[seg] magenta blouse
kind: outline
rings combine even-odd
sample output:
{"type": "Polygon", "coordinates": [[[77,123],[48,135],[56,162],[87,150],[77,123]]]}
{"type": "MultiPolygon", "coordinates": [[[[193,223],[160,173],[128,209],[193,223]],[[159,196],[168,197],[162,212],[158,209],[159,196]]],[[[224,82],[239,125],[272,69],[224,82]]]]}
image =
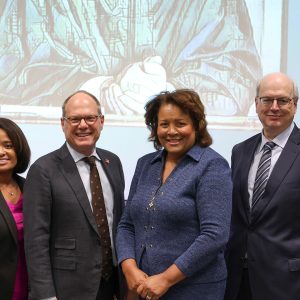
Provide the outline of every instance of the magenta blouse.
{"type": "Polygon", "coordinates": [[[24,247],[24,242],[23,219],[23,195],[21,194],[20,198],[16,204],[13,204],[7,201],[7,205],[8,205],[16,223],[18,235],[18,256],[17,269],[13,296],[12,300],[28,300],[28,281],[26,265],[24,247]]]}

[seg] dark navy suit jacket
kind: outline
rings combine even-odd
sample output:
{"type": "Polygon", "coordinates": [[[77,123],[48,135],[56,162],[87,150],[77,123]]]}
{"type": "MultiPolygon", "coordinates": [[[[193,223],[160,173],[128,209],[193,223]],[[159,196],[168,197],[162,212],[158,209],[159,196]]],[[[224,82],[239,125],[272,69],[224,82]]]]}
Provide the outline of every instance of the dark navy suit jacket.
{"type": "Polygon", "coordinates": [[[243,263],[242,259],[247,251],[248,255],[248,269],[253,300],[300,300],[300,294],[300,130],[295,127],[286,144],[268,180],[264,196],[257,204],[256,213],[250,217],[248,186],[248,175],[255,151],[261,140],[261,134],[256,135],[234,147],[232,153],[233,199],[233,206],[230,239],[226,251],[226,255],[229,274],[225,299],[230,300],[236,299],[240,285],[243,269],[243,263]]]}
{"type": "Polygon", "coordinates": [[[214,282],[225,279],[227,275],[223,251],[228,238],[231,209],[231,186],[230,169],[226,160],[210,148],[202,148],[194,145],[188,152],[162,185],[161,179],[164,163],[164,150],[149,154],[139,159],[132,182],[127,206],[118,228],[117,239],[117,250],[119,263],[128,258],[134,258],[139,266],[142,255],[146,254],[149,262],[148,269],[150,275],[161,273],[174,263],[187,277],[183,283],[203,283],[214,282]]]}

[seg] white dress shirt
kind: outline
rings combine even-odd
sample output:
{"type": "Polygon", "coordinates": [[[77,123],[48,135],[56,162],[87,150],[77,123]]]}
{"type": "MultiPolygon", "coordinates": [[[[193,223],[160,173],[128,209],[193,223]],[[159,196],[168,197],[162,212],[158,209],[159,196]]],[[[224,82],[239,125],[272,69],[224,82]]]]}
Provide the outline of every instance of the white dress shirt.
{"type": "MultiPolygon", "coordinates": [[[[113,198],[114,196],[113,191],[106,174],[100,162],[101,158],[100,160],[95,148],[91,156],[95,156],[96,160],[95,161],[101,182],[103,193],[106,211],[108,224],[110,233],[111,243],[113,252],[114,254],[114,245],[112,236],[113,220],[113,215],[114,203],[113,198]]],[[[79,173],[86,191],[90,204],[92,210],[92,198],[90,186],[90,166],[86,162],[81,159],[87,156],[76,151],[67,143],[68,149],[76,164],[79,173]]],[[[116,258],[113,256],[114,262],[116,262],[116,258]]]]}
{"type": "Polygon", "coordinates": [[[250,207],[252,206],[252,202],[253,190],[255,181],[256,173],[258,168],[259,162],[263,153],[263,148],[266,142],[270,142],[271,141],[275,143],[277,145],[273,148],[272,153],[271,160],[271,164],[269,172],[269,176],[270,176],[275,165],[282,152],[282,151],[286,144],[290,135],[294,128],[295,124],[293,122],[290,126],[272,140],[268,140],[264,135],[262,131],[261,136],[261,142],[256,150],[252,164],[249,171],[248,180],[249,203],[250,207]]]}

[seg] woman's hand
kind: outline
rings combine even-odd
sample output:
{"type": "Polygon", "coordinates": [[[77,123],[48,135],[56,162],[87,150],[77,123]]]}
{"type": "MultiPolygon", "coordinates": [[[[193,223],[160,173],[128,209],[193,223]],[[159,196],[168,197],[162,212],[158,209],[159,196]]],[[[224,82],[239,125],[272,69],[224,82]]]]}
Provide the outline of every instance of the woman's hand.
{"type": "Polygon", "coordinates": [[[156,300],[158,299],[167,292],[169,288],[185,278],[185,274],[173,263],[167,270],[162,273],[156,275],[150,276],[141,283],[137,289],[137,293],[143,298],[150,300],[156,300]]]}
{"type": "Polygon", "coordinates": [[[122,270],[124,275],[126,279],[129,290],[137,291],[138,286],[141,284],[147,279],[148,275],[138,268],[134,259],[125,259],[121,264],[122,270]]]}
{"type": "Polygon", "coordinates": [[[163,294],[165,294],[170,287],[171,286],[170,284],[164,275],[164,273],[160,273],[162,274],[154,275],[149,277],[142,283],[141,283],[137,289],[137,293],[143,298],[147,299],[148,300],[156,300],[160,298],[163,294]]]}

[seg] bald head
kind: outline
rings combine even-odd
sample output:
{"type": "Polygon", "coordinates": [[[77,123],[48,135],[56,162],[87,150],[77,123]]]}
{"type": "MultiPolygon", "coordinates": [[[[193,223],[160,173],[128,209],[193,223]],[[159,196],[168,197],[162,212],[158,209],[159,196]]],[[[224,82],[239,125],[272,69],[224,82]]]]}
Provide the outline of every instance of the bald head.
{"type": "Polygon", "coordinates": [[[257,91],[257,96],[255,101],[256,105],[256,111],[263,126],[263,133],[267,139],[272,140],[289,127],[293,122],[297,107],[298,94],[298,90],[293,81],[285,74],[277,72],[269,74],[263,77],[258,86],[257,91]]]}
{"type": "Polygon", "coordinates": [[[92,94],[84,90],[79,90],[75,92],[74,93],[67,97],[63,103],[62,108],[62,116],[65,117],[66,115],[66,106],[70,99],[77,95],[78,94],[83,94],[95,101],[95,102],[98,107],[98,114],[101,115],[101,106],[99,100],[92,94]]]}
{"type": "Polygon", "coordinates": [[[271,90],[276,91],[283,88],[288,91],[289,91],[290,95],[289,96],[293,99],[296,104],[299,96],[298,92],[298,88],[294,81],[285,74],[280,72],[275,72],[266,75],[260,80],[257,86],[256,92],[256,96],[259,97],[261,96],[264,90],[271,90]]]}

